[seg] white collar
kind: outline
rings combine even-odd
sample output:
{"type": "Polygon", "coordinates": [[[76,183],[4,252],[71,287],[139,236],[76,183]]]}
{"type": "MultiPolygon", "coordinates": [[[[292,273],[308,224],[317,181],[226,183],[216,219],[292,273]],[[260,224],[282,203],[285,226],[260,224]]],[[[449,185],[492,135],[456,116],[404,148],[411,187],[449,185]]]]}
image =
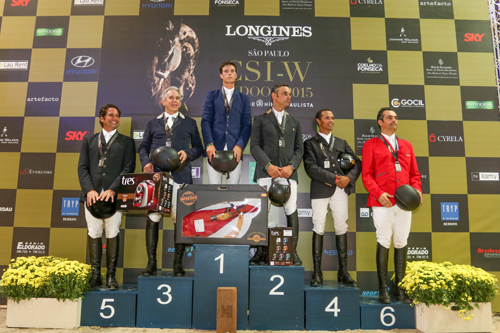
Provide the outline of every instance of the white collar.
{"type": "Polygon", "coordinates": [[[320,132],[317,133],[320,134],[326,141],[328,144],[330,141],[330,139],[332,135],[332,133],[330,133],[327,135],[320,132]]]}
{"type": "Polygon", "coordinates": [[[185,119],[185,116],[180,112],[176,112],[176,113],[172,115],[168,114],[165,112],[161,113],[158,117],[157,115],[156,119],[161,119],[165,117],[166,116],[168,117],[173,116],[177,117],[177,115],[183,119],[185,119]]]}
{"type": "Polygon", "coordinates": [[[112,130],[114,131],[108,132],[104,129],[102,129],[102,132],[107,142],[108,140],[109,142],[109,138],[110,138],[115,134],[117,130],[116,129],[112,130]]]}

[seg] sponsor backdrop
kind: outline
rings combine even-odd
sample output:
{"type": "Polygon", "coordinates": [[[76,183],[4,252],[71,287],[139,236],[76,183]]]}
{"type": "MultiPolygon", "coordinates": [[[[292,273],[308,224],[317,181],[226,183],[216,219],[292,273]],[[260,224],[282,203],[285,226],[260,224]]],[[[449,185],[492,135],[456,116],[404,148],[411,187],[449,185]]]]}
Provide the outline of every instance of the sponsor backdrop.
{"type": "MultiPolygon", "coordinates": [[[[206,93],[221,86],[217,68],[222,61],[233,60],[239,65],[237,88],[250,96],[253,116],[266,112],[270,105],[270,86],[283,81],[292,87],[292,103],[288,111],[301,121],[305,140],[316,133],[313,116],[319,108],[331,108],[337,118],[333,134],[347,140],[360,156],[364,142],[378,134],[375,115],[381,106],[393,106],[401,120],[398,135],[413,143],[423,179],[424,203],[414,214],[408,252],[410,260],[448,261],[482,267],[500,277],[500,229],[498,207],[500,200],[500,130],[492,41],[486,0],[449,0],[437,1],[397,0],[0,0],[0,219],[0,270],[7,266],[11,258],[28,255],[55,255],[86,261],[86,226],[82,207],[78,200],[80,188],[76,172],[82,138],[100,130],[96,110],[105,103],[116,103],[122,110],[120,131],[140,144],[146,121],[162,112],[159,101],[164,88],[174,84],[183,90],[184,113],[200,122],[206,93]]],[[[370,208],[366,207],[367,193],[360,180],[349,200],[349,267],[365,295],[376,291],[375,237],[370,208]]],[[[122,253],[118,275],[120,282],[134,283],[146,263],[143,216],[126,216],[122,224],[122,253]]],[[[312,269],[309,179],[300,166],[298,199],[301,224],[299,250],[309,278],[312,269]]],[[[173,225],[169,216],[163,220],[159,256],[162,271],[170,271],[173,257],[173,225]]],[[[329,216],[323,259],[326,279],[335,279],[338,266],[332,222],[329,216]]],[[[256,164],[246,148],[241,182],[251,183],[256,164]]],[[[208,183],[203,159],[196,160],[193,171],[195,184],[208,183]]],[[[195,250],[190,247],[185,267],[193,269],[195,250]]],[[[500,301],[495,302],[493,310],[500,311],[500,301]]]]}

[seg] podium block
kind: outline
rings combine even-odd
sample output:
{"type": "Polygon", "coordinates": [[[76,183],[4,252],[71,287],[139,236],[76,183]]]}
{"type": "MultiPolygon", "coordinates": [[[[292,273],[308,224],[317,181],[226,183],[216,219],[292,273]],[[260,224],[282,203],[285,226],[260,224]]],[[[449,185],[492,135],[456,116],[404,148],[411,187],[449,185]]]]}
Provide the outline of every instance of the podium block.
{"type": "Polygon", "coordinates": [[[360,292],[359,288],[338,283],[334,281],[324,281],[324,285],[317,287],[312,287],[308,282],[305,286],[306,326],[306,330],[336,330],[360,329],[360,305],[359,300],[360,296],[360,292]]]}
{"type": "Polygon", "coordinates": [[[86,292],[82,304],[82,311],[81,326],[122,327],[135,327],[136,321],[136,311],[137,287],[129,287],[115,291],[99,290],[86,292]]]}
{"type": "Polygon", "coordinates": [[[247,330],[248,294],[248,282],[249,280],[248,259],[249,245],[218,245],[196,244],[195,268],[194,283],[193,306],[193,328],[197,329],[216,330],[217,306],[217,287],[237,287],[237,330],[247,330]]]}
{"type": "Polygon", "coordinates": [[[415,315],[414,308],[407,304],[393,301],[389,304],[382,304],[377,301],[377,298],[368,298],[364,297],[360,298],[361,320],[361,329],[392,329],[396,328],[401,329],[415,329],[415,315]]]}
{"type": "Polygon", "coordinates": [[[137,313],[136,326],[150,328],[191,328],[192,316],[192,305],[193,277],[174,277],[171,272],[169,276],[138,277],[137,313]]]}
{"type": "Polygon", "coordinates": [[[250,295],[249,330],[304,330],[304,267],[300,266],[255,266],[250,268],[250,295]]]}

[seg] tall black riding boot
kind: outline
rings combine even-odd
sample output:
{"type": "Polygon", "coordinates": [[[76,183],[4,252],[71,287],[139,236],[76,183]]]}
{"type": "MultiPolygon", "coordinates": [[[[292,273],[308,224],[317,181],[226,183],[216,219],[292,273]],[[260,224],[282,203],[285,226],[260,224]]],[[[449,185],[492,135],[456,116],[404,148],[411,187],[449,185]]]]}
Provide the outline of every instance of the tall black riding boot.
{"type": "Polygon", "coordinates": [[[387,288],[387,274],[388,260],[389,250],[382,246],[381,244],[377,243],[376,259],[379,284],[379,296],[378,301],[383,304],[387,304],[391,303],[387,288]]]}
{"type": "Polygon", "coordinates": [[[266,253],[265,246],[256,246],[257,250],[254,255],[249,261],[249,264],[252,265],[259,265],[266,261],[266,253]]]}
{"type": "Polygon", "coordinates": [[[92,269],[92,275],[90,281],[90,290],[94,290],[99,288],[102,284],[101,268],[102,246],[102,238],[93,238],[88,235],[89,253],[89,257],[92,269]]]}
{"type": "Polygon", "coordinates": [[[399,287],[399,284],[405,276],[407,259],[407,246],[399,249],[395,249],[394,259],[395,269],[395,274],[394,291],[393,296],[400,302],[407,303],[411,303],[411,301],[408,297],[403,289],[399,287]]]}
{"type": "Polygon", "coordinates": [[[287,223],[287,227],[292,227],[293,229],[293,239],[294,251],[293,266],[302,266],[302,262],[297,253],[297,248],[299,236],[299,223],[298,212],[296,211],[290,215],[286,215],[287,223]]]}
{"type": "Polygon", "coordinates": [[[338,256],[339,265],[338,276],[338,281],[350,285],[357,283],[351,277],[348,271],[347,266],[347,259],[348,255],[347,250],[347,232],[342,235],[336,235],[336,244],[338,256]]]}
{"type": "Polygon", "coordinates": [[[323,248],[323,235],[320,235],[313,231],[312,244],[312,253],[313,257],[314,269],[311,281],[311,286],[319,286],[323,284],[323,275],[321,269],[321,263],[323,248]]]}
{"type": "Polygon", "coordinates": [[[183,269],[183,265],[182,261],[185,250],[186,245],[184,244],[175,244],[175,248],[174,259],[173,267],[174,275],[177,276],[184,276],[185,274],[185,270],[183,269]]]}
{"type": "Polygon", "coordinates": [[[106,255],[107,265],[107,272],[106,285],[108,290],[116,290],[120,287],[115,277],[116,267],[118,258],[119,248],[119,233],[116,237],[107,239],[106,255]]]}
{"type": "Polygon", "coordinates": [[[142,276],[146,277],[153,276],[157,275],[157,261],[156,259],[159,230],[159,222],[153,222],[148,216],[145,230],[146,240],[146,246],[148,258],[148,262],[146,268],[142,272],[142,276]]]}

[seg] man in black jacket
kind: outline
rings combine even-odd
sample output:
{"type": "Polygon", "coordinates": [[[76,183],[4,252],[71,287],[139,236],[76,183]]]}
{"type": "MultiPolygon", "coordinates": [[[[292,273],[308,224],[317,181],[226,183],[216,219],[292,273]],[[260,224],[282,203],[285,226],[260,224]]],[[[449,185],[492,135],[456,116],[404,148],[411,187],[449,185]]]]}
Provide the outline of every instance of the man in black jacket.
{"type": "MultiPolygon", "coordinates": [[[[121,111],[114,104],[105,104],[99,111],[100,124],[104,128],[101,132],[85,137],[82,144],[78,167],[79,180],[82,190],[80,201],[85,202],[87,206],[91,206],[100,200],[115,202],[120,180],[120,174],[133,172],[135,168],[135,145],[133,139],[116,132],[120,121],[121,111]]],[[[107,273],[106,284],[108,289],[118,289],[119,285],[116,280],[115,275],[119,249],[119,229],[123,213],[117,212],[107,219],[100,219],[93,216],[85,206],[85,213],[88,230],[89,253],[92,269],[92,274],[90,285],[93,290],[102,284],[101,277],[102,235],[104,221],[107,241],[106,251],[107,263],[107,273]]]]}
{"type": "MultiPolygon", "coordinates": [[[[273,179],[284,178],[289,180],[291,189],[290,197],[284,206],[288,226],[293,228],[293,244],[295,249],[293,263],[295,267],[303,264],[297,254],[297,248],[299,233],[299,222],[297,210],[297,191],[298,177],[297,170],[303,157],[303,140],[300,122],[284,110],[290,105],[291,97],[291,90],[288,85],[281,83],[272,87],[271,94],[273,104],[272,108],[265,113],[254,118],[251,137],[251,153],[257,162],[254,179],[258,184],[269,189],[273,179]]],[[[263,247],[258,247],[257,252],[250,262],[253,265],[265,260],[265,251],[263,247]]]]}
{"type": "Polygon", "coordinates": [[[347,234],[348,226],[346,222],[348,218],[348,196],[361,172],[361,163],[346,141],[333,136],[331,132],[334,125],[334,115],[329,109],[322,109],[316,113],[316,121],[319,127],[319,131],[316,136],[304,142],[304,160],[306,172],[311,179],[310,193],[313,216],[313,253],[314,271],[310,285],[317,286],[324,284],[321,268],[321,261],[323,250],[323,237],[328,206],[330,207],[334,223],[339,264],[338,282],[349,284],[356,283],[350,276],[347,269],[347,234]],[[339,167],[338,158],[345,153],[351,155],[355,161],[354,166],[347,174],[339,167]]]}
{"type": "MultiPolygon", "coordinates": [[[[197,125],[195,120],[180,113],[182,95],[180,89],[172,86],[167,88],[162,95],[162,104],[165,108],[165,112],[148,121],[139,150],[140,161],[144,172],[162,172],[152,164],[152,154],[157,148],[167,145],[177,150],[181,163],[186,162],[186,166],[180,171],[171,173],[174,180],[171,211],[172,221],[176,221],[176,211],[177,191],[182,183],[192,184],[191,167],[191,162],[202,155],[203,148],[197,125]]],[[[141,275],[146,276],[157,275],[156,253],[159,231],[159,225],[162,215],[157,212],[148,212],[146,228],[146,246],[148,257],[148,263],[141,275]]],[[[182,264],[182,258],[185,251],[185,244],[176,243],[173,268],[175,276],[181,276],[185,274],[182,264]]]]}

